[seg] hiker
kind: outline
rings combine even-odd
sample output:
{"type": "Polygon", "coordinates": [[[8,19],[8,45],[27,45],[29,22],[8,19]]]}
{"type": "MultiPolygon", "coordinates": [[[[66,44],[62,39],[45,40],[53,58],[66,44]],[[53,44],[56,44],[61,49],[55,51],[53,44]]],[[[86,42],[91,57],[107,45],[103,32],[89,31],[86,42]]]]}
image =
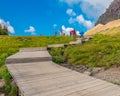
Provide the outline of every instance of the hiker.
{"type": "Polygon", "coordinates": [[[76,30],[74,28],[71,32],[73,36],[73,40],[76,41],[76,30]]]}
{"type": "Polygon", "coordinates": [[[61,29],[60,32],[60,36],[63,36],[63,33],[61,29]]]}
{"type": "Polygon", "coordinates": [[[72,32],[70,32],[70,36],[72,36],[72,32]]]}
{"type": "Polygon", "coordinates": [[[54,35],[57,36],[57,31],[54,31],[54,35]]]}

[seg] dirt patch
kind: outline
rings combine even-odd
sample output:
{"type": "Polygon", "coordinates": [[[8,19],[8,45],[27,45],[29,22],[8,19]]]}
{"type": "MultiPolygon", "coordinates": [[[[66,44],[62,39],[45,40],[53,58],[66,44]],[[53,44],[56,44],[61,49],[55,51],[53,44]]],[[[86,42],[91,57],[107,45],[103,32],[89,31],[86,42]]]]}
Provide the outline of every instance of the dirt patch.
{"type": "Polygon", "coordinates": [[[113,67],[109,68],[109,69],[102,72],[100,72],[96,74],[94,74],[94,77],[104,80],[114,83],[120,85],[120,67],[113,67]]]}
{"type": "Polygon", "coordinates": [[[82,73],[86,75],[92,76],[96,78],[101,79],[106,81],[111,82],[115,84],[120,85],[120,65],[119,67],[113,66],[111,68],[107,69],[104,67],[96,67],[92,68],[88,67],[85,65],[76,65],[72,66],[74,65],[64,64],[60,64],[60,65],[68,68],[76,71],[82,73]]]}

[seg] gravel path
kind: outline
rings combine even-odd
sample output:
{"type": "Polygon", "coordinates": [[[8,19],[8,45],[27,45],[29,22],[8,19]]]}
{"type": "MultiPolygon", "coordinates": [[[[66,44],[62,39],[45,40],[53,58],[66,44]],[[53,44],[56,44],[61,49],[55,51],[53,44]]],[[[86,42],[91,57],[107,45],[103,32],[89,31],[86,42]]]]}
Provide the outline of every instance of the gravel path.
{"type": "Polygon", "coordinates": [[[120,85],[120,67],[118,68],[114,68],[116,67],[112,68],[111,68],[105,71],[97,73],[98,74],[94,74],[94,77],[104,80],[114,83],[120,85]]]}
{"type": "Polygon", "coordinates": [[[104,67],[99,67],[101,68],[97,67],[99,68],[90,68],[84,65],[77,65],[73,66],[68,64],[61,64],[61,66],[63,66],[73,70],[77,70],[75,71],[88,75],[90,75],[96,78],[104,80],[110,82],[114,83],[118,85],[120,85],[120,67],[112,67],[106,70],[105,69],[104,67]]]}

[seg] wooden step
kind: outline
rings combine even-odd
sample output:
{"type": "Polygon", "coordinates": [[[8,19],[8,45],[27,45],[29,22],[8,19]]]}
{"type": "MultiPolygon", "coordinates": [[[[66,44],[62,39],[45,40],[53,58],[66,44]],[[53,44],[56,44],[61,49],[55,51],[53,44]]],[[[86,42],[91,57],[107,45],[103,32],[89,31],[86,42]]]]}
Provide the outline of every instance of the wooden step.
{"type": "Polygon", "coordinates": [[[47,51],[47,47],[40,47],[36,48],[22,48],[21,47],[20,52],[27,52],[40,51],[47,51]]]}
{"type": "Polygon", "coordinates": [[[31,52],[22,52],[16,53],[16,54],[11,56],[7,58],[6,63],[6,64],[19,63],[23,63],[36,62],[50,61],[52,61],[52,58],[50,54],[46,51],[35,51],[31,52]]]}

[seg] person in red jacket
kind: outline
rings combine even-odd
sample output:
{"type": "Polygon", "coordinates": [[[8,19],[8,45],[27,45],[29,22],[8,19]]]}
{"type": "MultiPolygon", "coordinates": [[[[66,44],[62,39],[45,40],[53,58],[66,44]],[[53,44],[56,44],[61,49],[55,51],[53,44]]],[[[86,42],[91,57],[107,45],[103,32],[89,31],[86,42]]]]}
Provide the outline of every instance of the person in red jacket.
{"type": "Polygon", "coordinates": [[[74,28],[71,32],[73,36],[73,40],[76,41],[76,30],[74,28]]]}

